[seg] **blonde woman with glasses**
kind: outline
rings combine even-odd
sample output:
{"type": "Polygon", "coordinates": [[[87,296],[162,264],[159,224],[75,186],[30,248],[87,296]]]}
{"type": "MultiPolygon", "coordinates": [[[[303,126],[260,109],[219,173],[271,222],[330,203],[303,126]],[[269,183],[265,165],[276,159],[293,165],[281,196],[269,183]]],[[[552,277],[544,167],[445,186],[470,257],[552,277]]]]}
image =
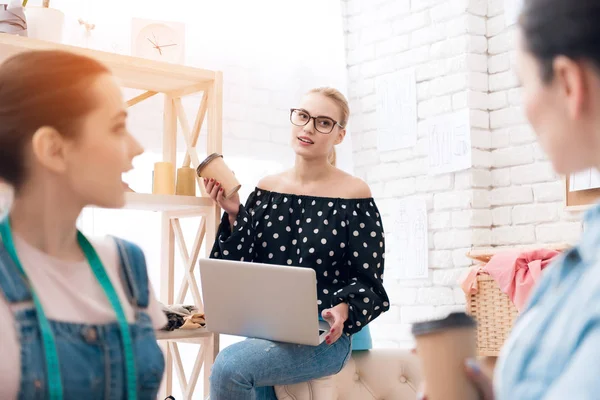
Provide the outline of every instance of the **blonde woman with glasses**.
{"type": "Polygon", "coordinates": [[[389,309],[389,300],[383,285],[384,259],[384,233],[380,215],[367,183],[342,171],[335,166],[335,146],[344,141],[349,115],[348,103],[340,91],[330,88],[318,88],[306,93],[298,107],[290,110],[291,133],[290,142],[296,155],[295,164],[290,170],[263,178],[243,206],[237,196],[225,199],[219,182],[205,181],[207,191],[225,212],[212,252],[214,258],[296,266],[315,269],[317,276],[317,302],[321,317],[331,325],[325,341],[317,347],[278,343],[256,339],[242,341],[226,348],[217,357],[212,371],[210,392],[212,400],[276,399],[273,386],[298,383],[335,374],[341,370],[350,356],[352,350],[368,349],[372,346],[367,324],[389,309]]]}

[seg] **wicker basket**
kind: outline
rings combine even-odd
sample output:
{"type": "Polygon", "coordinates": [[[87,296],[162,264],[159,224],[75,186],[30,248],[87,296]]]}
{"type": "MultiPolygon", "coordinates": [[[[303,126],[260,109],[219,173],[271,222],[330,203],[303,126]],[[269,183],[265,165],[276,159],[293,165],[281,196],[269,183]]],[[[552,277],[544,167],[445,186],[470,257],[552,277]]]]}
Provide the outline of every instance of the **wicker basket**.
{"type": "Polygon", "coordinates": [[[498,356],[499,352],[510,332],[518,313],[517,309],[507,295],[501,291],[495,280],[489,275],[485,273],[480,273],[477,278],[478,284],[478,293],[467,296],[467,311],[477,322],[477,348],[479,356],[498,356]]]}
{"type": "MultiPolygon", "coordinates": [[[[496,281],[488,274],[481,271],[477,277],[478,290],[476,294],[468,295],[466,299],[467,307],[467,313],[477,321],[477,349],[480,356],[498,356],[504,343],[511,331],[518,312],[515,306],[508,296],[502,291],[496,281]]],[[[472,251],[466,256],[476,261],[482,266],[489,262],[492,257],[503,250],[484,249],[479,251],[472,251]]],[[[547,245],[543,248],[564,252],[572,246],[567,243],[560,243],[552,245],[547,245]]],[[[528,250],[530,246],[525,246],[521,250],[528,250]]],[[[531,246],[531,249],[539,247],[531,246]]]]}

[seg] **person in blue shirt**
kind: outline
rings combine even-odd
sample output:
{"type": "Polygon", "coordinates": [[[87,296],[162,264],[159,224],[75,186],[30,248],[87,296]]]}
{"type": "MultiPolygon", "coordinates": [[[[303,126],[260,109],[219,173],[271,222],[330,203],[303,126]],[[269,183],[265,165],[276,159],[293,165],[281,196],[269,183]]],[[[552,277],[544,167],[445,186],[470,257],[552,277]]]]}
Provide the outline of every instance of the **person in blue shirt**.
{"type": "MultiPolygon", "coordinates": [[[[470,359],[467,363],[467,371],[479,388],[484,400],[583,400],[600,399],[600,205],[595,205],[585,215],[585,229],[578,244],[564,254],[546,270],[542,279],[529,299],[528,304],[516,322],[509,338],[504,346],[497,364],[493,383],[481,372],[481,368],[470,359]]],[[[517,67],[523,90],[525,112],[556,172],[562,176],[600,165],[600,0],[525,0],[519,26],[517,67]]]]}

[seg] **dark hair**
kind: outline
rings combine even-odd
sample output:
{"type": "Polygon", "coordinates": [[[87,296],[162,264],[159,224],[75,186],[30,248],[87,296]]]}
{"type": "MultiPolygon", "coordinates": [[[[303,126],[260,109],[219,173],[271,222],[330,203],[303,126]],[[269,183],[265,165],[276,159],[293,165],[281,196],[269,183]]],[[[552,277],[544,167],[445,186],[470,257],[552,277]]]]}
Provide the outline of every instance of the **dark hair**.
{"type": "Polygon", "coordinates": [[[40,128],[46,126],[54,128],[63,135],[72,136],[76,134],[82,116],[86,115],[94,106],[91,97],[86,95],[86,90],[98,76],[110,72],[106,66],[91,58],[64,51],[27,51],[11,57],[0,66],[0,180],[5,180],[17,190],[25,181],[27,172],[26,151],[35,132],[40,128]]]}
{"type": "Polygon", "coordinates": [[[600,2],[596,0],[525,0],[523,9],[519,22],[523,35],[526,48],[540,61],[542,69],[541,73],[543,81],[547,83],[553,79],[553,60],[561,54],[574,60],[585,60],[600,68],[600,2]]]}

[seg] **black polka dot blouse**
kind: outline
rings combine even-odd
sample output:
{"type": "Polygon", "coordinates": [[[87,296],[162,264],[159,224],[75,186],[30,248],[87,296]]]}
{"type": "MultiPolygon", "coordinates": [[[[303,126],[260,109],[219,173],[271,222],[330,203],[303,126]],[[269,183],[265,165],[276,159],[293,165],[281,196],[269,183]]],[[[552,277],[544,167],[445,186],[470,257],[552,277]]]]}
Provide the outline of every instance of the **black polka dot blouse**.
{"type": "Polygon", "coordinates": [[[355,199],[325,198],[277,193],[257,188],[249,197],[245,206],[241,206],[232,231],[226,212],[223,216],[211,257],[216,258],[312,268],[316,271],[319,312],[343,302],[349,303],[349,317],[343,330],[348,334],[356,333],[378,316],[389,309],[389,300],[383,285],[385,243],[382,222],[373,198],[355,199]]]}

